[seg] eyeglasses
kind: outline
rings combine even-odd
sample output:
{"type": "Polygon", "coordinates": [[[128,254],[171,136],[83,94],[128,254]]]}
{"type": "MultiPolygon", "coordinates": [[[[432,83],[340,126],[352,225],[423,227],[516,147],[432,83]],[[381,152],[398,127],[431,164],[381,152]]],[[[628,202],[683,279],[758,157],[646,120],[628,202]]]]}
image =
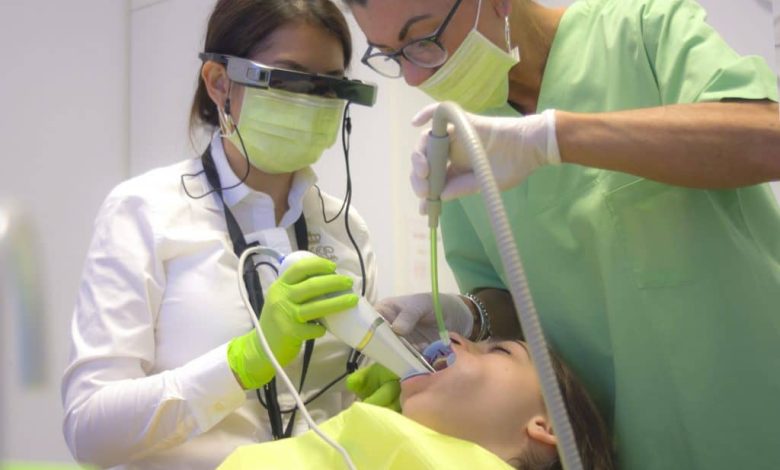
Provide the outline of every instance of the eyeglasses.
{"type": "Polygon", "coordinates": [[[381,75],[391,78],[400,78],[402,70],[399,56],[403,56],[407,60],[420,67],[429,68],[437,67],[445,63],[448,57],[447,51],[440,42],[440,38],[463,0],[457,0],[441,24],[433,34],[410,42],[398,50],[390,53],[385,53],[375,49],[373,45],[369,46],[360,61],[381,75]]]}

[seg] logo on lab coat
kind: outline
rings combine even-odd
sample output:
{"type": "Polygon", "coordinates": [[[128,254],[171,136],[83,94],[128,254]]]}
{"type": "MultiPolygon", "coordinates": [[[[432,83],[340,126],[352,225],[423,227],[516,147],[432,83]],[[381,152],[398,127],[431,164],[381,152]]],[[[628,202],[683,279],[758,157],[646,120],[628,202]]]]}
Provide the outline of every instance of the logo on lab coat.
{"type": "Polygon", "coordinates": [[[328,245],[321,245],[320,243],[322,238],[320,233],[316,233],[308,232],[309,250],[310,251],[318,256],[332,261],[337,262],[338,258],[335,254],[335,247],[328,245]]]}

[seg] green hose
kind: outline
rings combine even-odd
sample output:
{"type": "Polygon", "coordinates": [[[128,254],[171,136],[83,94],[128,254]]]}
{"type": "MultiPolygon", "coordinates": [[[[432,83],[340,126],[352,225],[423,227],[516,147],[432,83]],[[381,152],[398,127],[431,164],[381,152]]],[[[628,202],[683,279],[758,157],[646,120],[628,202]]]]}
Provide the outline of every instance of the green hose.
{"type": "Polygon", "coordinates": [[[432,295],[434,311],[441,342],[446,346],[450,346],[450,339],[444,321],[439,294],[438,283],[438,271],[437,250],[438,246],[437,241],[437,228],[434,226],[430,228],[430,245],[431,267],[431,273],[432,295]]]}

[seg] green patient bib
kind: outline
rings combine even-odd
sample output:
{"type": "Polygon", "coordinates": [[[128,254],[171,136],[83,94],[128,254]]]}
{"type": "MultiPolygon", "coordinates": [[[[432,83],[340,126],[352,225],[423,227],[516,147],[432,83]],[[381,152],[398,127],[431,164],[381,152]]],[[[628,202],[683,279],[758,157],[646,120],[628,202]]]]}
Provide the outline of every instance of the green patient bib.
{"type": "MultiPolygon", "coordinates": [[[[510,470],[510,466],[494,454],[475,444],[438,433],[421,425],[391,410],[363,403],[355,403],[343,412],[322,424],[320,429],[346,449],[357,469],[371,470],[427,470],[450,469],[487,469],[510,470]]],[[[261,444],[240,447],[226,459],[218,469],[225,470],[252,469],[340,470],[347,467],[340,455],[311,430],[297,437],[261,444]]]]}
{"type": "MultiPolygon", "coordinates": [[[[584,381],[615,435],[620,468],[632,470],[780,468],[780,276],[780,211],[767,184],[718,192],[672,187],[629,175],[565,164],[536,171],[526,182],[502,194],[547,339],[584,381]]],[[[733,98],[778,100],[774,74],[760,58],[738,56],[704,21],[704,11],[692,0],[594,0],[576,2],[566,11],[552,45],[543,80],[538,111],[551,108],[576,112],[601,112],[733,98]]],[[[463,292],[482,287],[506,288],[503,268],[482,199],[477,195],[444,204],[442,231],[446,257],[463,292]]]]}

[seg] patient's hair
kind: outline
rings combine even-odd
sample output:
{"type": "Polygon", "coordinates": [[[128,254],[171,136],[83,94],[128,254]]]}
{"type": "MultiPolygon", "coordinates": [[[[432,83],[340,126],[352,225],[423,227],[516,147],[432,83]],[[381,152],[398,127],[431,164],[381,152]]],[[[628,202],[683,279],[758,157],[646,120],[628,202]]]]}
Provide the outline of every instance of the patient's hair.
{"type": "MultiPolygon", "coordinates": [[[[569,417],[584,470],[614,470],[612,441],[606,426],[594,403],[579,380],[558,356],[551,351],[550,353],[553,367],[569,417]]],[[[551,462],[543,457],[533,453],[525,452],[516,467],[521,470],[563,470],[562,464],[558,458],[551,462]]]]}

